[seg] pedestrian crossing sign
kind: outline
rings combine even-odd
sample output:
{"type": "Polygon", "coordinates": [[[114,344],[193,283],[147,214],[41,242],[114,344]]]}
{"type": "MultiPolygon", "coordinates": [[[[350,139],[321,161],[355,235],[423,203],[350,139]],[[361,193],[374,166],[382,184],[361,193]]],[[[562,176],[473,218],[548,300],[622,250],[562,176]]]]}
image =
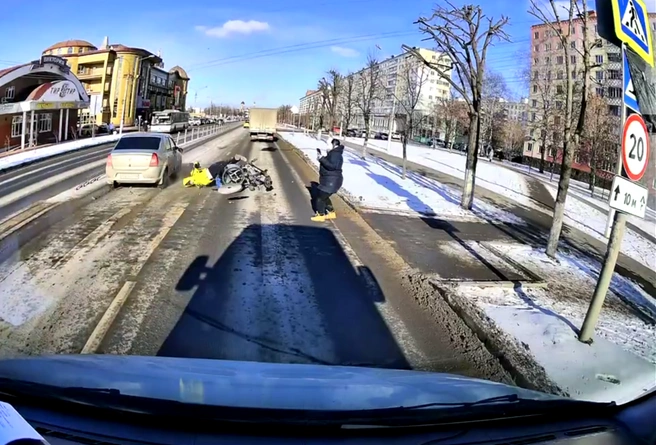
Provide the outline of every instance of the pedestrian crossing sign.
{"type": "Polygon", "coordinates": [[[649,26],[648,13],[646,5],[643,0],[612,0],[615,33],[620,41],[624,42],[652,67],[654,66],[654,56],[651,33],[649,26]]]}
{"type": "Polygon", "coordinates": [[[631,75],[629,68],[628,58],[625,52],[623,57],[624,69],[624,102],[625,106],[637,113],[640,113],[635,91],[631,75]]]}

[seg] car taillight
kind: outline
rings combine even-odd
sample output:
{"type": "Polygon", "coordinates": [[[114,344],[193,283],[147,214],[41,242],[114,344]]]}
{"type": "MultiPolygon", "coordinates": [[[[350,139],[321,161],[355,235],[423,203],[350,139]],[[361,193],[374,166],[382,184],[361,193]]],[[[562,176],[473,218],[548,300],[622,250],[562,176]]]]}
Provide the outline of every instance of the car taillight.
{"type": "Polygon", "coordinates": [[[151,157],[150,163],[150,167],[157,167],[159,162],[159,160],[157,154],[153,153],[151,157]]]}
{"type": "Polygon", "coordinates": [[[107,168],[108,167],[112,167],[112,159],[111,155],[112,154],[108,155],[106,163],[107,168]]]}

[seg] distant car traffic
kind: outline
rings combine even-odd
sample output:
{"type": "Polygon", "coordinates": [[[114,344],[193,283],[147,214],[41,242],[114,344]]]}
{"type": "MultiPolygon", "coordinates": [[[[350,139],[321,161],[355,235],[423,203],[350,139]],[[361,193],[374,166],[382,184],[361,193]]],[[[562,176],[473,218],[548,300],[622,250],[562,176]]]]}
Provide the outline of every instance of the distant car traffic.
{"type": "Polygon", "coordinates": [[[106,167],[107,183],[113,187],[122,184],[156,184],[164,189],[169,183],[171,177],[177,175],[182,169],[182,150],[178,148],[172,138],[166,134],[144,133],[130,133],[122,136],[116,144],[107,158],[106,167]]]}
{"type": "Polygon", "coordinates": [[[250,128],[250,123],[246,121],[243,124],[243,128],[250,128]]]}

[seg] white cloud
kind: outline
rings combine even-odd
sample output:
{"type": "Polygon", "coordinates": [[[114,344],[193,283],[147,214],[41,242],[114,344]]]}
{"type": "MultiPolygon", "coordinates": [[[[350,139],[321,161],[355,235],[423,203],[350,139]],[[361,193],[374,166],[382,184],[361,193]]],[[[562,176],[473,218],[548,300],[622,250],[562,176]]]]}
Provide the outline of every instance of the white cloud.
{"type": "Polygon", "coordinates": [[[360,54],[356,50],[349,48],[337,46],[331,46],[330,48],[332,52],[333,52],[343,57],[356,57],[360,54]]]}
{"type": "Polygon", "coordinates": [[[221,27],[209,27],[200,25],[195,27],[196,30],[203,33],[208,36],[222,38],[230,36],[228,35],[239,34],[246,35],[258,32],[268,31],[270,29],[270,25],[266,22],[251,20],[247,21],[239,20],[231,20],[226,22],[221,27]]]}

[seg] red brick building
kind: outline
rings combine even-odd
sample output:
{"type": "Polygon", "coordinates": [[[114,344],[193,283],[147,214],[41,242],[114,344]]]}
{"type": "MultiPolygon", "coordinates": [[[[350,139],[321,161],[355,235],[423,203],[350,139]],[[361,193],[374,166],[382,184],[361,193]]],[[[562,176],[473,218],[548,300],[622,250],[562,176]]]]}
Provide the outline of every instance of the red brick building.
{"type": "Polygon", "coordinates": [[[64,59],[56,56],[44,55],[40,59],[21,65],[0,70],[0,151],[18,148],[22,148],[71,139],[77,130],[77,109],[89,108],[89,97],[77,78],[70,70],[64,59]]]}

